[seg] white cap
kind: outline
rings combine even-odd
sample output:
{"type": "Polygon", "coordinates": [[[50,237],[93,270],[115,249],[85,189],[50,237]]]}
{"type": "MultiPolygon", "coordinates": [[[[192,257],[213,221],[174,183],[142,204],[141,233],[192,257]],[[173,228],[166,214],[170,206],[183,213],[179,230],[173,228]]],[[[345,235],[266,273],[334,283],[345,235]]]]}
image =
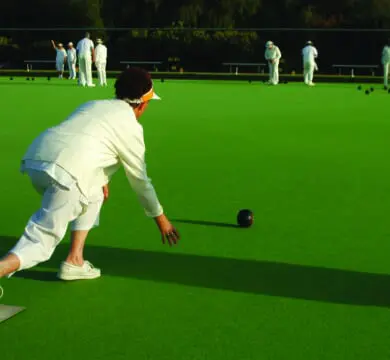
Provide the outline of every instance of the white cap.
{"type": "Polygon", "coordinates": [[[275,44],[271,41],[267,41],[266,46],[267,48],[275,44]]]}
{"type": "Polygon", "coordinates": [[[58,43],[58,46],[61,47],[64,45],[62,43],[58,43]]]}
{"type": "Polygon", "coordinates": [[[103,43],[102,39],[99,38],[95,41],[98,43],[103,43]]]}
{"type": "Polygon", "coordinates": [[[69,41],[68,46],[73,46],[73,44],[74,43],[70,42],[69,41]]]}

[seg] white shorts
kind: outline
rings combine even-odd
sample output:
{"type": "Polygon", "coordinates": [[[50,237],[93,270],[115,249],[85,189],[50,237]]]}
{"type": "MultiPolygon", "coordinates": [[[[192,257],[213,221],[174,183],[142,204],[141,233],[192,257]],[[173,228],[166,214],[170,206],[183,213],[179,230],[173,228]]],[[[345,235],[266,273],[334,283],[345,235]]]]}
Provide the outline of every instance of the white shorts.
{"type": "Polygon", "coordinates": [[[33,186],[42,196],[41,208],[33,214],[26,225],[24,233],[10,252],[15,254],[20,260],[21,264],[19,270],[27,269],[47,260],[51,257],[55,249],[64,237],[70,222],[71,230],[89,230],[99,225],[100,210],[103,202],[103,191],[99,192],[89,204],[84,204],[81,193],[76,185],[69,189],[65,188],[53,180],[49,175],[42,171],[31,170],[27,170],[33,186]]]}

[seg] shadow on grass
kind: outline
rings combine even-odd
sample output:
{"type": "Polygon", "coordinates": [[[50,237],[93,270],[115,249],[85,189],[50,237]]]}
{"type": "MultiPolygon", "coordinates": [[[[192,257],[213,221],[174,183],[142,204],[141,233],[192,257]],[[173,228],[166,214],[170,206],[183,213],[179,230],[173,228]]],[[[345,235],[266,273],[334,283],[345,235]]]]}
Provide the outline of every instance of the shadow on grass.
{"type": "Polygon", "coordinates": [[[172,219],[170,220],[174,223],[181,223],[197,225],[206,226],[220,227],[235,228],[240,228],[238,225],[234,224],[224,223],[218,222],[214,222],[199,220],[195,220],[177,219],[172,219]]]}
{"type": "MultiPolygon", "coordinates": [[[[91,245],[86,248],[86,257],[102,269],[103,275],[134,278],[144,280],[221,290],[324,302],[342,304],[385,307],[390,307],[390,276],[378,274],[273,262],[234,259],[183,254],[175,254],[167,252],[156,252],[95,246],[91,245]]],[[[68,249],[67,245],[59,245],[52,259],[40,265],[38,270],[29,270],[18,273],[18,277],[47,281],[56,279],[54,271],[66,255],[68,249]]],[[[2,236],[0,240],[0,252],[4,253],[15,243],[16,239],[2,236]]]]}

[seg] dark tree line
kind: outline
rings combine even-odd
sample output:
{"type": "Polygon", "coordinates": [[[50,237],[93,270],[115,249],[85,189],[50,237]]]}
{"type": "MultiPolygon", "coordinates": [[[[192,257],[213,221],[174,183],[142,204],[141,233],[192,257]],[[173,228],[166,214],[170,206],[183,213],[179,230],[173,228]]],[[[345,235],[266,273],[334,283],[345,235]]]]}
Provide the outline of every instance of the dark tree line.
{"type": "Polygon", "coordinates": [[[326,29],[341,28],[390,29],[390,0],[53,0],[5,0],[0,3],[0,28],[76,28],[80,30],[59,29],[52,31],[0,30],[0,65],[6,63],[10,66],[23,66],[23,59],[49,59],[54,56],[49,39],[64,42],[77,42],[83,35],[81,28],[100,28],[92,32],[93,38],[102,37],[109,47],[110,58],[109,67],[117,68],[121,60],[158,60],[179,59],[177,68],[191,69],[195,71],[220,71],[222,62],[236,61],[247,62],[263,61],[264,54],[264,43],[271,39],[281,46],[283,55],[283,67],[286,72],[301,67],[300,48],[309,39],[319,45],[321,57],[321,69],[331,72],[333,62],[348,63],[352,61],[365,64],[377,64],[382,47],[390,36],[388,32],[364,32],[314,31],[318,28],[326,29]],[[290,28],[304,28],[306,31],[235,31],[239,29],[290,28]],[[164,30],[150,30],[150,28],[164,28],[164,30]],[[121,28],[134,28],[130,32],[121,28]],[[199,28],[214,28],[206,31],[199,28]],[[189,31],[182,28],[194,28],[189,31]]]}
{"type": "Polygon", "coordinates": [[[228,27],[253,28],[276,27],[349,27],[380,28],[390,28],[390,0],[136,0],[30,0],[7,0],[0,3],[0,21],[1,27],[139,27],[143,28],[171,26],[172,22],[182,21],[185,27],[228,27]]]}

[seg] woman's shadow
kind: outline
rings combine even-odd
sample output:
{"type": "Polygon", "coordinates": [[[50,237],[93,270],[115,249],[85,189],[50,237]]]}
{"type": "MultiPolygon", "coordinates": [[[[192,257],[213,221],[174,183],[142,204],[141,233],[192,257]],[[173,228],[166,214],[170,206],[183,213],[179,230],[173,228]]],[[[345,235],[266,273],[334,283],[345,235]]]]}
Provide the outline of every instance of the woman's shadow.
{"type": "MultiPolygon", "coordinates": [[[[378,274],[284,263],[196,255],[180,253],[170,253],[169,250],[160,252],[88,245],[86,249],[86,257],[102,268],[103,275],[115,277],[127,277],[157,282],[180,284],[190,286],[255,294],[308,300],[332,303],[386,307],[390,307],[390,276],[386,274],[378,274]]],[[[15,273],[15,277],[45,281],[56,281],[56,270],[61,261],[66,257],[68,250],[68,244],[60,244],[49,261],[41,264],[36,268],[15,273]]],[[[0,236],[0,253],[6,253],[18,240],[14,237],[0,236]]]]}

